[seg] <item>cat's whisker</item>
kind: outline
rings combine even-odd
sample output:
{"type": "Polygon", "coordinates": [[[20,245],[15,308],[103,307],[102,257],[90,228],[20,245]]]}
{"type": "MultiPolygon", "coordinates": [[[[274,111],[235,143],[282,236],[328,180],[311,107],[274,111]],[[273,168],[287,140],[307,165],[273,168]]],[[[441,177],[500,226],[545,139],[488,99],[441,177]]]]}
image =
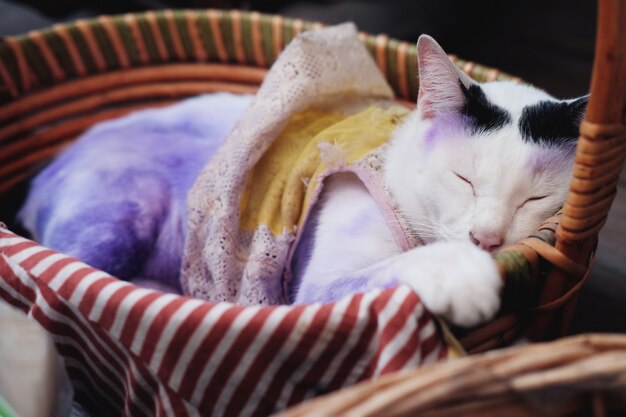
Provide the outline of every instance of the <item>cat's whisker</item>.
{"type": "Polygon", "coordinates": [[[411,237],[416,237],[420,239],[447,240],[458,240],[458,233],[456,233],[447,225],[440,220],[435,218],[424,217],[419,220],[420,221],[408,218],[407,223],[411,229],[408,233],[411,237]]]}

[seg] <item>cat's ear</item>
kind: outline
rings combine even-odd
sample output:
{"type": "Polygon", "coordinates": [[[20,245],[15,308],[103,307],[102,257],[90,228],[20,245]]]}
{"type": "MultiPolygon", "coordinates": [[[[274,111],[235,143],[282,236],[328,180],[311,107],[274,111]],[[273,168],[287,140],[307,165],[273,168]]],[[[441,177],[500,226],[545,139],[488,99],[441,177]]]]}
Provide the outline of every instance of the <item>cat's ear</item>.
{"type": "Polygon", "coordinates": [[[456,67],[450,60],[444,51],[434,39],[427,35],[420,35],[417,44],[417,52],[419,71],[419,84],[418,107],[423,118],[432,118],[437,114],[457,112],[464,106],[466,98],[461,85],[467,90],[474,82],[471,78],[456,67]]]}
{"type": "MultiPolygon", "coordinates": [[[[571,132],[568,137],[578,138],[580,130],[580,125],[584,118],[589,98],[589,94],[578,98],[567,101],[567,119],[569,122],[569,130],[565,128],[562,130],[567,131],[571,132]]],[[[558,120],[558,116],[553,119],[558,120]]]]}
{"type": "Polygon", "coordinates": [[[573,115],[577,125],[583,120],[586,110],[589,98],[589,94],[581,97],[574,99],[568,102],[568,106],[572,115],[573,115]]]}

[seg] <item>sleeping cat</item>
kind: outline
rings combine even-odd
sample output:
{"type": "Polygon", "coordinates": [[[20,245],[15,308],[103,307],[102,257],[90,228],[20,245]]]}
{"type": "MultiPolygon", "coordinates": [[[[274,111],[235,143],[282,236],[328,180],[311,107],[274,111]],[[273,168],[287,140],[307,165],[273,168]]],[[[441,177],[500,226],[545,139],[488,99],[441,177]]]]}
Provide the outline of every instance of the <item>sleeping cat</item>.
{"type": "MultiPolygon", "coordinates": [[[[401,254],[375,202],[358,178],[345,173],[332,176],[304,229],[294,255],[292,302],[325,302],[372,288],[407,284],[419,294],[428,309],[460,325],[470,326],[492,317],[499,309],[501,281],[490,253],[531,233],[563,204],[570,176],[578,125],[586,104],[586,97],[562,102],[532,87],[500,82],[477,84],[456,68],[433,39],[423,35],[418,42],[420,85],[417,107],[391,137],[384,163],[386,185],[424,245],[401,254]]],[[[116,276],[142,283],[147,280],[180,292],[179,273],[185,230],[185,198],[195,178],[252,98],[219,94],[192,99],[166,110],[149,110],[93,128],[35,178],[20,218],[40,243],[77,257],[116,276]]]]}

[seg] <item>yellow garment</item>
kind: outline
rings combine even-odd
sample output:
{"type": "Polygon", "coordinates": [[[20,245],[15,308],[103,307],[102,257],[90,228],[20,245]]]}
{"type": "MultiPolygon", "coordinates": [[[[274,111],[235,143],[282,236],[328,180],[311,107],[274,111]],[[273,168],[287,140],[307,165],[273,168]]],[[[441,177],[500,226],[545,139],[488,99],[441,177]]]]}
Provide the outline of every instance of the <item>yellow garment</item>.
{"type": "MultiPolygon", "coordinates": [[[[287,232],[294,232],[304,219],[321,179],[332,170],[345,170],[388,141],[393,131],[408,112],[403,106],[386,109],[379,107],[370,107],[360,113],[350,116],[314,111],[306,111],[295,115],[249,174],[240,203],[240,222],[242,230],[253,231],[260,225],[266,225],[276,237],[287,232]],[[321,156],[326,151],[326,157],[321,156]]],[[[457,358],[467,355],[446,324],[439,320],[442,333],[449,346],[448,353],[449,358],[457,358]]]]}
{"type": "Polygon", "coordinates": [[[386,109],[373,106],[354,115],[350,116],[314,111],[306,111],[295,115],[250,173],[240,203],[240,223],[243,230],[254,231],[260,225],[267,225],[274,235],[291,232],[303,221],[312,196],[320,183],[320,179],[331,169],[344,169],[365,157],[370,152],[386,143],[394,129],[409,111],[403,107],[393,107],[386,109]],[[326,158],[322,157],[320,147],[327,154],[326,158]]]}

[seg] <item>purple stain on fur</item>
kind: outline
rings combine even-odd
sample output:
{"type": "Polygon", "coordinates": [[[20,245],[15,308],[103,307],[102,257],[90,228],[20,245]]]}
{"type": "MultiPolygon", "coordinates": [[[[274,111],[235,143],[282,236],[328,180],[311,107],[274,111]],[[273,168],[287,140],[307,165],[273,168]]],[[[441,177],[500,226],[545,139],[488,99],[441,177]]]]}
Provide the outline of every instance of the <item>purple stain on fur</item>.
{"type": "Polygon", "coordinates": [[[528,161],[528,165],[534,175],[544,171],[556,171],[561,172],[571,166],[571,161],[575,151],[575,142],[570,144],[565,144],[559,148],[542,149],[534,152],[530,157],[528,161]]]}
{"type": "Polygon", "coordinates": [[[299,296],[299,302],[306,304],[318,302],[325,303],[334,302],[344,297],[358,293],[365,292],[371,289],[371,281],[368,277],[360,276],[358,277],[344,277],[328,282],[321,281],[318,286],[312,283],[303,288],[299,296]]]}
{"type": "Polygon", "coordinates": [[[389,279],[381,285],[380,284],[380,288],[388,289],[393,288],[394,288],[400,285],[400,283],[397,278],[393,277],[392,277],[389,279]]]}
{"type": "Polygon", "coordinates": [[[351,236],[356,236],[360,235],[362,228],[366,226],[375,222],[380,215],[377,208],[371,209],[365,209],[356,214],[353,219],[342,228],[341,232],[345,233],[351,236]]]}
{"type": "Polygon", "coordinates": [[[438,115],[424,136],[424,142],[427,149],[431,149],[440,140],[448,138],[457,137],[460,135],[466,136],[466,132],[470,125],[470,122],[468,118],[457,114],[449,114],[444,115],[438,115]]]}
{"type": "Polygon", "coordinates": [[[91,265],[121,278],[153,281],[177,292],[181,291],[179,276],[186,229],[185,203],[188,191],[201,171],[250,102],[251,97],[226,94],[219,94],[191,99],[165,109],[141,111],[126,117],[96,125],[56,159],[33,180],[28,198],[19,216],[27,229],[44,245],[78,258],[91,265]]]}
{"type": "Polygon", "coordinates": [[[316,285],[311,283],[302,289],[299,301],[304,303],[321,302],[332,302],[344,297],[358,293],[366,292],[375,288],[386,289],[395,288],[400,284],[396,277],[391,277],[383,282],[373,283],[374,269],[371,269],[361,275],[355,276],[346,276],[330,281],[321,280],[316,285]]]}
{"type": "Polygon", "coordinates": [[[438,123],[436,122],[435,121],[427,132],[424,139],[425,144],[429,147],[432,147],[434,143],[436,138],[441,135],[442,126],[438,123]]]}

